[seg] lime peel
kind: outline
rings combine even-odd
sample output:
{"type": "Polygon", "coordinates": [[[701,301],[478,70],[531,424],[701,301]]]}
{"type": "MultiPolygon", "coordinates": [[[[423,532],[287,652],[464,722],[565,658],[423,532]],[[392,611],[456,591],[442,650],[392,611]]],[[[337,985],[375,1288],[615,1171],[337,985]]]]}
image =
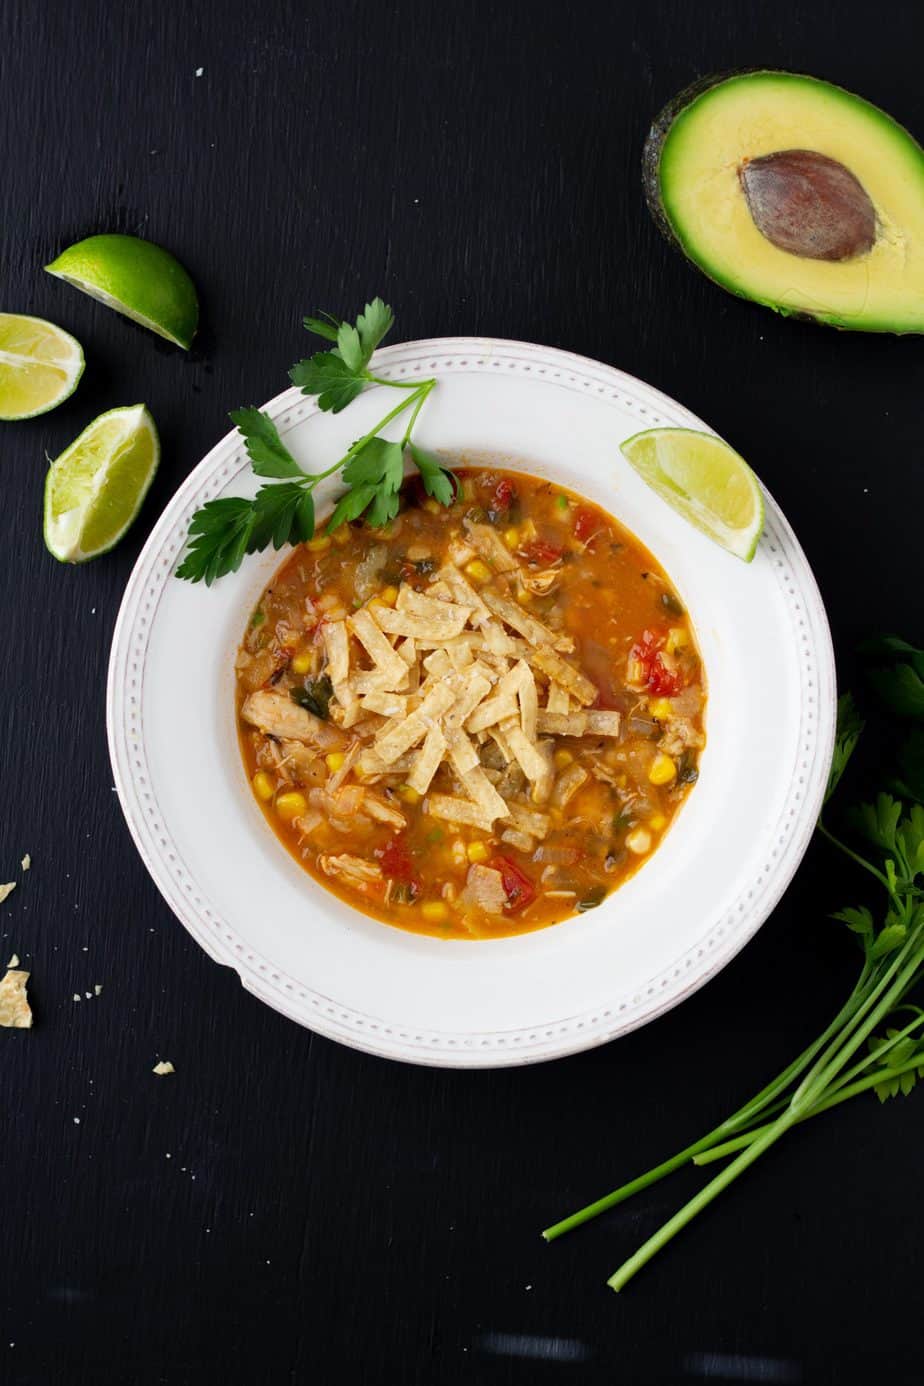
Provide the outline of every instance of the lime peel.
{"type": "Polygon", "coordinates": [[[620,445],[623,454],[641,478],[676,511],[726,550],[747,562],[753,559],[764,523],[764,501],[759,481],[744,459],[715,435],[691,429],[662,428],[644,431],[629,438],[620,445]]]}
{"type": "Polygon", "coordinates": [[[112,233],[92,236],[67,248],[52,262],[45,266],[47,272],[172,343],[188,349],[197,330],[199,309],[196,289],[188,273],[171,253],[152,242],[137,237],[112,233]]]}
{"type": "Polygon", "coordinates": [[[138,512],[157,469],[160,453],[157,431],[145,404],[110,410],[96,418],[51,465],[45,482],[44,542],[54,557],[63,562],[84,562],[111,549],[131,525],[138,512]]]}

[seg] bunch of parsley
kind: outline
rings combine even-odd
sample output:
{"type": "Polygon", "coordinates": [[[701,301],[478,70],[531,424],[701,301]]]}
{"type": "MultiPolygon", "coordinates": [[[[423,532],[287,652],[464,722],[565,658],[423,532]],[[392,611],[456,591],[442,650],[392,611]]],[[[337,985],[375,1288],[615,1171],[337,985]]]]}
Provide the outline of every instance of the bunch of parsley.
{"type": "Polygon", "coordinates": [[[259,488],[254,498],[224,497],[206,503],[191,519],[189,550],[177,570],[177,577],[209,585],[221,576],[237,570],[246,554],[312,539],[315,531],[314,490],[323,479],[341,470],[347,489],[332,513],[327,530],[361,517],[374,528],[386,525],[398,514],[406,453],[410,455],[420,473],[425,492],[447,506],[457,493],[456,478],[439,460],[411,442],[411,434],[423,404],[435,386],[435,379],[396,382],[378,377],[368,369],[373,354],[394,323],[392,309],[377,296],[351,324],[325,314],[304,318],[305,329],[335,344],[296,363],[288,374],[305,395],[316,396],[319,409],[336,414],[349,406],[369,383],[403,391],[402,400],[328,468],[309,474],[292,458],[269,415],[253,407],[234,410],[229,416],[245,440],[254,473],[274,481],[259,488]],[[409,415],[402,438],[393,442],[380,435],[382,430],[403,413],[409,415]]]}
{"type": "Polygon", "coordinates": [[[893,636],[868,644],[864,651],[874,664],[869,679],[892,715],[913,723],[898,752],[899,773],[889,779],[887,788],[846,816],[852,842],[845,841],[829,828],[824,815],[861,737],[863,726],[850,694],[840,698],[835,750],[818,832],[875,881],[885,897],[878,918],[866,905],[845,907],[832,916],[846,925],[859,944],[863,957],[855,985],[838,1013],[818,1038],[752,1099],[712,1131],[651,1170],[542,1232],[549,1242],[643,1190],[681,1166],[727,1160],[721,1171],[633,1254],[607,1281],[617,1291],[745,1170],[795,1126],[858,1095],[872,1092],[883,1102],[899,1094],[907,1094],[924,1074],[924,1010],[912,999],[924,978],[924,652],[893,636]]]}

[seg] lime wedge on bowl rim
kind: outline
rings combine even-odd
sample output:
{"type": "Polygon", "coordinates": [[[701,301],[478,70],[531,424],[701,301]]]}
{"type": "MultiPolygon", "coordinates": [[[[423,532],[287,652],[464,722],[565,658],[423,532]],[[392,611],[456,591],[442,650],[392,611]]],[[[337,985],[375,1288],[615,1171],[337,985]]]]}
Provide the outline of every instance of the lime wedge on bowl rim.
{"type": "Polygon", "coordinates": [[[188,273],[172,254],[152,242],[122,234],[103,234],[90,237],[71,246],[44,268],[50,273],[169,341],[186,349],[190,347],[197,328],[199,307],[195,286],[188,273]]]}
{"type": "Polygon", "coordinates": [[[52,464],[45,480],[44,542],[54,557],[64,562],[84,562],[111,549],[130,526],[138,512],[157,469],[160,451],[155,424],[144,404],[110,410],[96,418],[52,464]]]}
{"type": "Polygon", "coordinates": [[[620,444],[622,453],[640,476],[674,509],[729,552],[748,562],[753,559],[764,523],[764,503],[760,485],[755,474],[743,459],[723,441],[714,435],[693,430],[674,428],[645,430],[620,444]]]}
{"type": "Polygon", "coordinates": [[[31,418],[51,410],[72,394],[84,370],[84,354],[79,342],[54,324],[35,317],[0,312],[0,420],[11,421],[31,418]]]}

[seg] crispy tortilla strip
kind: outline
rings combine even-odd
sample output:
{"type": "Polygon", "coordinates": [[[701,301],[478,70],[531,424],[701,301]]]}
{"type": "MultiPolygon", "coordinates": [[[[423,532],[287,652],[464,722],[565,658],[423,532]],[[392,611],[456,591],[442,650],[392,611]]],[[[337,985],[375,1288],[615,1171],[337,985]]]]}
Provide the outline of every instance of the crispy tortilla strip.
{"type": "Polygon", "coordinates": [[[358,700],[358,706],[365,712],[372,712],[388,718],[399,716],[403,717],[407,715],[407,709],[408,700],[407,695],[390,692],[370,692],[358,700]]]}
{"type": "Polygon", "coordinates": [[[410,752],[400,756],[389,764],[385,763],[370,746],[362,752],[355,766],[356,775],[365,783],[376,781],[385,776],[397,782],[412,769],[416,753],[410,752]]]}
{"type": "Polygon", "coordinates": [[[274,689],[261,689],[249,695],[240,709],[242,718],[262,731],[283,739],[295,740],[315,746],[324,751],[340,749],[346,743],[342,733],[328,722],[323,721],[292,701],[288,694],[274,689]]]}
{"type": "Polygon", "coordinates": [[[547,699],[546,711],[551,714],[568,714],[570,707],[570,700],[567,690],[560,684],[553,681],[549,685],[547,699]]]}
{"type": "Polygon", "coordinates": [[[521,607],[510,601],[491,592],[485,591],[483,597],[490,610],[506,624],[523,636],[530,644],[538,649],[550,647],[556,650],[567,652],[574,650],[573,642],[569,637],[553,631],[528,613],[521,607]]]}
{"type": "Polygon", "coordinates": [[[399,830],[404,829],[407,825],[406,816],[386,800],[378,795],[365,790],[361,811],[376,821],[384,823],[399,830]]]}
{"type": "MultiPolygon", "coordinates": [[[[481,596],[457,568],[450,565],[444,565],[435,576],[438,581],[445,584],[456,602],[472,609],[472,623],[477,626],[481,626],[485,620],[490,620],[490,613],[481,596]]],[[[469,558],[456,561],[466,562],[475,555],[473,550],[465,546],[469,558]]]]}
{"type": "Polygon", "coordinates": [[[478,827],[490,832],[493,826],[493,819],[487,818],[480,810],[477,804],[467,799],[443,794],[430,794],[425,801],[425,809],[429,815],[449,821],[478,827]]]}
{"type": "Polygon", "coordinates": [[[501,624],[491,616],[481,626],[485,649],[497,656],[515,657],[518,653],[517,643],[505,632],[501,624]]]}
{"type": "Polygon", "coordinates": [[[438,679],[444,679],[454,672],[451,660],[445,648],[438,647],[422,660],[423,666],[429,675],[438,679]]]}
{"type": "Polygon", "coordinates": [[[326,622],[322,628],[327,662],[327,671],[339,699],[338,685],[345,683],[349,676],[349,638],[345,621],[326,622]]]}
{"type": "MultiPolygon", "coordinates": [[[[364,647],[375,665],[377,670],[387,681],[386,688],[390,689],[407,678],[408,666],[396,652],[382,633],[383,628],[376,624],[368,610],[362,609],[347,618],[348,627],[364,647]]],[[[390,609],[382,607],[377,615],[390,609]]]]}
{"type": "Polygon", "coordinates": [[[465,521],[465,529],[470,542],[496,572],[512,572],[517,570],[519,565],[495,529],[489,525],[465,521]]]}
{"type": "Polygon", "coordinates": [[[489,728],[486,733],[481,733],[481,735],[486,735],[494,740],[508,765],[515,762],[515,758],[508,739],[502,729],[502,725],[498,724],[489,728]]]}
{"type": "Polygon", "coordinates": [[[515,847],[524,852],[529,853],[533,851],[535,843],[533,838],[528,834],[513,828],[505,830],[501,835],[501,841],[515,847]]]}
{"type": "Polygon", "coordinates": [[[9,883],[0,884],[0,903],[6,900],[16,887],[17,882],[7,882],[9,883]]]}
{"type": "Polygon", "coordinates": [[[538,730],[547,734],[577,737],[584,736],[588,729],[588,714],[582,711],[559,714],[540,709],[538,715],[538,730]]]}
{"type": "Polygon", "coordinates": [[[474,609],[472,604],[467,602],[457,603],[445,598],[438,599],[433,595],[421,593],[406,584],[400,588],[396,604],[397,610],[430,619],[443,624],[459,619],[463,611],[462,626],[466,624],[474,609]]]}
{"type": "Polygon", "coordinates": [[[473,733],[486,729],[517,714],[518,707],[515,694],[511,693],[501,694],[497,692],[494,696],[487,698],[478,705],[466,722],[466,730],[473,733]]]}
{"type": "Polygon", "coordinates": [[[426,794],[430,784],[446,753],[447,741],[439,725],[430,728],[422,746],[415,754],[412,767],[407,777],[407,784],[422,796],[426,794]]]}
{"type": "Polygon", "coordinates": [[[436,601],[428,598],[420,598],[429,603],[431,609],[427,613],[379,607],[375,611],[375,619],[380,629],[390,634],[409,636],[421,641],[435,641],[441,643],[447,639],[460,634],[466,624],[470,613],[468,608],[452,603],[436,601]]]}
{"type": "Polygon", "coordinates": [[[349,686],[353,693],[360,696],[373,692],[385,691],[408,692],[411,684],[413,671],[404,666],[403,675],[399,678],[391,678],[379,669],[371,670],[358,670],[351,675],[349,686]]]}
{"type": "Polygon", "coordinates": [[[391,725],[383,729],[376,738],[375,749],[380,759],[389,764],[424,737],[429,730],[453,704],[455,697],[454,691],[447,683],[438,685],[429,692],[420,707],[403,721],[391,725]]]}
{"type": "Polygon", "coordinates": [[[473,654],[470,645],[466,642],[458,640],[452,640],[444,647],[454,670],[458,673],[465,671],[473,662],[473,654]]]}
{"type": "Polygon", "coordinates": [[[457,691],[455,704],[445,718],[447,727],[458,727],[463,725],[473,710],[478,707],[490,692],[492,685],[490,673],[480,661],[476,661],[455,676],[457,691]]]}
{"type": "Polygon", "coordinates": [[[417,663],[417,654],[415,642],[413,638],[406,638],[395,646],[395,651],[403,661],[407,664],[409,668],[414,668],[417,663]]]}
{"type": "Polygon", "coordinates": [[[582,673],[562,659],[550,649],[537,648],[533,656],[533,663],[553,681],[560,684],[583,706],[589,706],[597,697],[597,689],[582,673]]]}
{"type": "Polygon", "coordinates": [[[551,822],[550,816],[516,800],[510,800],[508,804],[508,811],[507,820],[520,830],[537,838],[544,839],[550,830],[551,822]]]}
{"type": "Polygon", "coordinates": [[[466,783],[469,773],[476,768],[480,768],[480,762],[477,752],[468,737],[459,729],[453,729],[449,735],[447,743],[449,758],[452,765],[459,777],[466,783]]]}
{"type": "Polygon", "coordinates": [[[587,722],[587,732],[591,734],[618,737],[620,732],[620,714],[616,711],[590,711],[586,714],[587,722]]]}
{"type": "Polygon", "coordinates": [[[588,772],[581,766],[577,764],[572,764],[564,770],[558,779],[552,795],[553,803],[559,807],[565,807],[589,778],[588,772]]]}
{"type": "Polygon", "coordinates": [[[12,969],[7,971],[0,984],[0,1026],[8,1028],[31,1028],[33,1023],[32,1012],[27,998],[26,987],[30,975],[28,971],[12,969]]]}
{"type": "Polygon", "coordinates": [[[534,677],[531,669],[524,660],[520,660],[511,673],[519,673],[517,689],[522,731],[530,741],[535,741],[537,737],[538,695],[534,677]]]}
{"type": "Polygon", "coordinates": [[[530,742],[522,731],[518,719],[514,717],[501,723],[500,728],[514,757],[532,785],[532,798],[535,803],[545,803],[551,792],[554,777],[551,763],[550,746],[530,742]]]}

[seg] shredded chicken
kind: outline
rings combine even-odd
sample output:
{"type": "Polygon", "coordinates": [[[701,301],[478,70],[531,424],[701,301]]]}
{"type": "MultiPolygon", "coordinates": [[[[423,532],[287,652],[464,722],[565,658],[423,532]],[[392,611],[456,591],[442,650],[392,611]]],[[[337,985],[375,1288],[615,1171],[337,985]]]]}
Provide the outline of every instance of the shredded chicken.
{"type": "Polygon", "coordinates": [[[269,689],[263,689],[249,695],[241,709],[242,718],[263,732],[284,739],[290,739],[313,745],[324,751],[342,748],[346,743],[346,739],[338,730],[295,703],[287,693],[269,689]]]}

